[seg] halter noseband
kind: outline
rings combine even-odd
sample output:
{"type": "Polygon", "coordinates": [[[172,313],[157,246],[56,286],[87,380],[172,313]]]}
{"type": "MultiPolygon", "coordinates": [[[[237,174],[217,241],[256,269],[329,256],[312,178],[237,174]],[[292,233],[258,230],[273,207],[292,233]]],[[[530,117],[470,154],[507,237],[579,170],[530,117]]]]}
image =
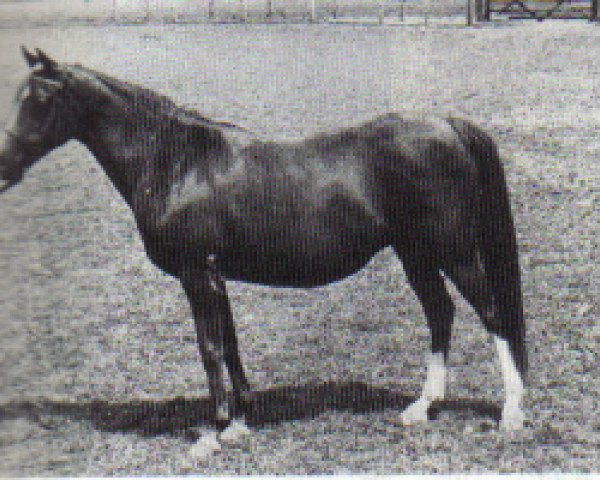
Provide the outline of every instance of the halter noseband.
{"type": "Polygon", "coordinates": [[[22,136],[14,132],[10,129],[5,129],[4,131],[5,135],[15,142],[16,144],[28,149],[39,148],[43,142],[41,139],[35,140],[22,136]]]}

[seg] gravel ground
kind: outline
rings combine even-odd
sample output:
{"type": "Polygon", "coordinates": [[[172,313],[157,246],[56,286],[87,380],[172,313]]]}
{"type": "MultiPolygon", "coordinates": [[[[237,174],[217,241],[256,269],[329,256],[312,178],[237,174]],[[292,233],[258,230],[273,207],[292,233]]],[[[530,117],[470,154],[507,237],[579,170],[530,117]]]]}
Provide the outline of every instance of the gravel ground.
{"type": "Polygon", "coordinates": [[[229,285],[244,363],[259,395],[250,418],[255,434],[240,448],[226,450],[203,465],[194,464],[186,453],[192,444],[186,426],[206,428],[207,388],[196,349],[190,312],[177,283],[159,273],[146,260],[131,215],[88,152],[74,142],[53,153],[32,169],[23,183],[0,197],[0,446],[0,475],[134,475],[173,474],[598,472],[600,464],[598,284],[600,106],[600,28],[583,21],[497,23],[472,29],[453,27],[372,27],[317,25],[169,25],[25,28],[0,30],[0,113],[4,115],[26,70],[17,46],[42,47],[59,60],[79,63],[153,88],[211,117],[236,122],[268,137],[295,137],[351,124],[390,110],[419,109],[471,118],[495,135],[506,162],[521,247],[531,369],[525,406],[528,422],[522,433],[498,433],[496,422],[503,393],[492,343],[467,305],[460,300],[450,359],[449,400],[440,406],[436,420],[425,426],[406,428],[399,425],[400,411],[420,391],[429,341],[425,320],[398,263],[387,249],[358,275],[329,287],[312,290],[272,289],[235,283],[229,285]]]}

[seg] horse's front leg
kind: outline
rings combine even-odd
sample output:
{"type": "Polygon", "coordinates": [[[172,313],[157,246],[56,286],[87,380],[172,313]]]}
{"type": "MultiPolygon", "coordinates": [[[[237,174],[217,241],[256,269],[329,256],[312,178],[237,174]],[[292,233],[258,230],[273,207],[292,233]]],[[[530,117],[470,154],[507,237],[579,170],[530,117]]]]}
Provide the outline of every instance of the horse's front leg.
{"type": "Polygon", "coordinates": [[[194,457],[204,458],[221,449],[221,442],[228,443],[237,441],[241,436],[249,433],[243,418],[243,410],[240,405],[230,408],[224,382],[224,371],[226,366],[232,370],[232,379],[236,400],[242,397],[242,389],[247,392],[248,388],[239,357],[229,302],[224,282],[214,267],[214,259],[209,258],[204,269],[196,269],[185,272],[180,279],[191,306],[195,324],[199,349],[208,379],[210,396],[213,405],[215,422],[214,429],[202,436],[191,450],[194,457]]]}
{"type": "Polygon", "coordinates": [[[212,289],[221,295],[224,300],[220,316],[222,329],[221,331],[223,344],[224,359],[233,388],[234,396],[233,417],[226,429],[221,432],[219,439],[224,443],[237,443],[240,438],[250,433],[245,421],[244,413],[251,392],[240,357],[236,332],[230,305],[227,295],[225,282],[218,271],[216,257],[212,255],[207,258],[209,282],[212,289]]]}

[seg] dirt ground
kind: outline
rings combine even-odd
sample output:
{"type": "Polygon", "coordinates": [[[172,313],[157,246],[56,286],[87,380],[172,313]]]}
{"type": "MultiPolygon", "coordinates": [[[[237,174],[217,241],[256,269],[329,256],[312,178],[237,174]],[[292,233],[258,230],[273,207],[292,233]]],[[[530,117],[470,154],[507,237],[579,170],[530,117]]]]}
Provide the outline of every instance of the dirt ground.
{"type": "Polygon", "coordinates": [[[82,64],[163,92],[211,117],[236,122],[266,136],[295,137],[351,124],[390,110],[417,109],[469,117],[494,134],[505,158],[521,249],[531,368],[525,407],[528,421],[522,433],[499,433],[496,423],[503,395],[500,374],[491,341],[467,305],[459,299],[450,362],[448,398],[428,425],[406,428],[399,424],[400,411],[420,391],[429,339],[425,321],[398,262],[387,249],[354,278],[317,290],[272,289],[235,283],[229,284],[243,359],[258,396],[249,420],[255,433],[242,447],[223,451],[205,464],[194,464],[187,453],[192,443],[188,426],[207,428],[207,388],[196,347],[190,312],[177,283],[158,272],[146,260],[130,214],[88,151],[71,142],[33,167],[25,181],[0,198],[0,475],[72,475],[401,473],[598,472],[600,448],[598,326],[600,171],[600,27],[584,21],[502,22],[480,27],[371,27],[319,25],[169,25],[25,28],[0,30],[0,114],[5,117],[18,84],[27,72],[17,46],[42,47],[59,60],[82,64]]]}

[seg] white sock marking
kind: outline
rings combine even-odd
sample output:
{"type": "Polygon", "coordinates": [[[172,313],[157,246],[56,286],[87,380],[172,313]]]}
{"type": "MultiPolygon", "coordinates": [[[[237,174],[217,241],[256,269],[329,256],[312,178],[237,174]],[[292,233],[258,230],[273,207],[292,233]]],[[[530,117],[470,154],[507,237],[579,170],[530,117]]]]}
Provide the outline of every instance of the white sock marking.
{"type": "Polygon", "coordinates": [[[194,460],[204,462],[217,452],[221,450],[221,445],[218,440],[216,431],[210,431],[199,438],[197,442],[190,448],[190,455],[194,460]]]}
{"type": "Polygon", "coordinates": [[[428,420],[427,411],[434,400],[443,400],[445,396],[445,388],[446,372],[445,361],[443,353],[439,352],[430,355],[428,362],[427,377],[422,390],[421,396],[402,412],[402,424],[409,425],[419,422],[425,422],[428,420]]]}
{"type": "Polygon", "coordinates": [[[494,338],[502,371],[505,393],[505,402],[503,406],[501,428],[508,430],[514,430],[522,428],[524,416],[520,406],[524,390],[523,382],[520,374],[516,366],[507,341],[495,335],[494,338]]]}
{"type": "Polygon", "coordinates": [[[443,353],[439,352],[438,353],[432,354],[429,359],[428,366],[427,378],[424,385],[422,395],[424,397],[431,401],[444,399],[445,393],[445,388],[446,372],[445,361],[443,353]]]}
{"type": "Polygon", "coordinates": [[[231,421],[229,425],[224,431],[219,434],[219,439],[223,444],[228,445],[236,445],[242,442],[244,438],[251,435],[251,430],[247,426],[244,418],[236,418],[231,421]]]}

